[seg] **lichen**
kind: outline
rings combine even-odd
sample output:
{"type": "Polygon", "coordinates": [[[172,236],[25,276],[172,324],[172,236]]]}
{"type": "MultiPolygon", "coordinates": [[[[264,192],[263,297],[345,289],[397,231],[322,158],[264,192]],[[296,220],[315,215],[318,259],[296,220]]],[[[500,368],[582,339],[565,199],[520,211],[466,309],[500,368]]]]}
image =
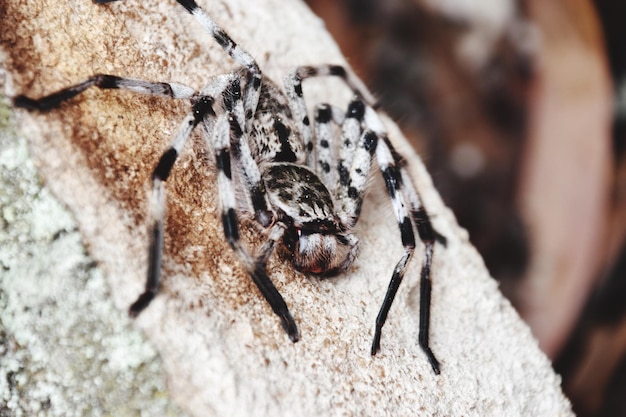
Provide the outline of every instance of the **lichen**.
{"type": "Polygon", "coordinates": [[[155,350],[132,325],[127,317],[114,307],[102,272],[88,255],[72,216],[44,187],[33,163],[29,158],[27,141],[16,133],[8,100],[0,95],[0,416],[157,416],[180,415],[182,411],[167,398],[164,373],[155,350]]]}

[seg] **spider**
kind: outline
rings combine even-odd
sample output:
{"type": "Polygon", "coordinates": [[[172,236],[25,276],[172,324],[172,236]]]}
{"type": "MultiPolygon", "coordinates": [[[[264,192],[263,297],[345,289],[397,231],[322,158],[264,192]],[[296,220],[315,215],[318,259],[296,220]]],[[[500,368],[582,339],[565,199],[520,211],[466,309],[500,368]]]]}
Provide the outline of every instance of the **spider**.
{"type": "MultiPolygon", "coordinates": [[[[153,172],[148,221],[150,239],[147,277],[144,291],[129,308],[129,314],[135,318],[149,305],[160,290],[165,208],[165,183],[178,156],[196,127],[215,156],[219,205],[225,238],[252,279],[277,316],[291,341],[298,342],[298,329],[285,301],[267,274],[266,262],[278,245],[297,270],[325,277],[342,273],[355,261],[359,250],[359,241],[352,231],[359,218],[373,159],[375,159],[386,186],[399,227],[404,251],[394,270],[382,305],[376,320],[371,355],[379,351],[382,328],[416,246],[415,228],[425,247],[421,278],[419,343],[435,373],[440,373],[440,365],[429,346],[429,325],[431,290],[431,264],[435,240],[445,244],[445,238],[434,230],[417,191],[404,167],[405,163],[388,139],[386,129],[377,112],[374,98],[362,83],[341,65],[300,66],[284,77],[284,91],[263,75],[255,59],[240,46],[193,0],[177,0],[214,39],[239,67],[237,71],[212,77],[201,91],[177,83],[155,82],[101,74],[38,99],[21,95],[14,98],[15,106],[37,111],[49,111],[92,87],[127,90],[131,92],[189,100],[191,108],[169,146],[162,155],[153,172]],[[345,112],[329,103],[315,106],[313,121],[309,120],[301,83],[310,77],[337,76],[355,93],[345,112]],[[240,210],[234,198],[238,187],[242,189],[252,208],[254,218],[265,231],[265,241],[254,255],[241,244],[239,233],[240,210]],[[242,178],[239,182],[232,181],[235,172],[242,178]]],[[[95,0],[97,4],[116,0],[95,0]]]]}

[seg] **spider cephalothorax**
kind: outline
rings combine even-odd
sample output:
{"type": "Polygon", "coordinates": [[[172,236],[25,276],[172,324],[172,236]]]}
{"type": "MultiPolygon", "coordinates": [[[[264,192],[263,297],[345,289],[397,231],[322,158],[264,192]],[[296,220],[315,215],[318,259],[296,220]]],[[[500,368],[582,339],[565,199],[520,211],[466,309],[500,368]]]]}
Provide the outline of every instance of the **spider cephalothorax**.
{"type": "MultiPolygon", "coordinates": [[[[201,91],[176,83],[154,82],[101,74],[39,99],[17,96],[14,101],[16,106],[42,111],[50,110],[93,86],[103,89],[121,89],[133,92],[189,100],[190,109],[178,132],[154,169],[149,214],[150,239],[148,272],[145,291],[129,309],[134,317],[146,308],[159,291],[164,228],[165,184],[173,165],[196,126],[208,147],[215,154],[219,203],[225,238],[277,316],[291,340],[295,342],[299,338],[297,326],[285,302],[266,272],[266,263],[278,244],[281,253],[300,271],[325,276],[343,273],[357,257],[359,241],[352,231],[358,220],[374,158],[384,180],[399,227],[404,252],[395,268],[383,303],[377,318],[371,352],[373,356],[379,350],[382,327],[416,246],[415,235],[416,230],[425,246],[421,280],[421,294],[419,342],[435,372],[439,373],[439,364],[428,345],[431,259],[435,240],[444,241],[432,228],[429,218],[399,156],[388,139],[386,129],[374,108],[374,99],[359,80],[339,65],[302,66],[288,74],[281,89],[263,75],[254,58],[234,42],[223,29],[192,0],[176,0],[193,16],[240,67],[236,72],[211,77],[201,91]],[[345,111],[329,104],[320,104],[315,107],[313,119],[309,117],[301,85],[305,79],[320,76],[340,77],[355,95],[345,111]],[[237,190],[243,193],[255,219],[266,231],[265,241],[253,257],[239,239],[239,216],[243,209],[235,197],[237,190]]],[[[95,0],[104,3],[112,0],[95,0]]]]}

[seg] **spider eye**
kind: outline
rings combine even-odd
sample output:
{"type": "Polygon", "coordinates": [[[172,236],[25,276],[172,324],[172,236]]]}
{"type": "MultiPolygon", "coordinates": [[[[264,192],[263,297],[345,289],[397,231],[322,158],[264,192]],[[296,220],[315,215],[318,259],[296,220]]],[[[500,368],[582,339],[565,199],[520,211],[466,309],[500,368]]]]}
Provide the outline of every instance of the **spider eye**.
{"type": "Polygon", "coordinates": [[[282,237],[283,243],[287,249],[289,253],[293,253],[300,238],[301,234],[301,229],[293,227],[289,227],[285,232],[282,237]]]}

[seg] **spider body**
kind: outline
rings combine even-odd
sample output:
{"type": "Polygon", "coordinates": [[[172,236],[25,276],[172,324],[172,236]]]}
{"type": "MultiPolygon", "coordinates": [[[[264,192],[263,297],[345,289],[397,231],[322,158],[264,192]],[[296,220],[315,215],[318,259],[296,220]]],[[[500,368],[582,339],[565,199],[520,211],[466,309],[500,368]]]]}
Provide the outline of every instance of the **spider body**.
{"type": "Polygon", "coordinates": [[[283,90],[264,76],[253,57],[235,43],[225,31],[192,0],[176,0],[193,16],[240,67],[236,72],[212,77],[201,91],[176,83],[154,82],[100,74],[39,99],[17,96],[14,101],[15,106],[41,111],[53,109],[91,87],[127,90],[134,93],[165,96],[189,101],[191,107],[176,135],[162,155],[153,172],[148,224],[150,232],[149,259],[145,290],[128,310],[132,316],[142,313],[160,290],[165,210],[165,185],[175,161],[194,130],[198,130],[207,147],[215,156],[219,205],[225,238],[294,343],[299,339],[298,329],[283,298],[273,284],[266,271],[267,260],[277,249],[298,271],[329,277],[344,272],[358,257],[359,241],[352,231],[359,218],[374,158],[384,180],[398,224],[404,252],[393,271],[390,283],[377,319],[371,351],[373,356],[379,349],[382,328],[416,246],[415,230],[425,246],[421,280],[421,294],[419,342],[435,373],[439,373],[439,363],[428,346],[432,250],[436,240],[444,242],[444,238],[433,230],[418,193],[404,167],[404,162],[388,140],[386,129],[374,108],[374,99],[360,81],[339,65],[302,66],[285,76],[283,90]],[[301,85],[305,79],[320,76],[340,77],[355,95],[345,111],[329,104],[320,104],[315,107],[313,119],[309,118],[301,85]],[[239,217],[250,208],[254,218],[265,230],[265,242],[252,254],[239,240],[239,217]],[[243,192],[247,203],[242,208],[235,197],[237,191],[243,192]]]}
{"type": "Polygon", "coordinates": [[[355,258],[349,256],[351,251],[356,251],[358,242],[354,236],[347,231],[348,227],[342,224],[335,213],[333,200],[327,188],[312,171],[300,165],[284,163],[271,164],[265,172],[267,180],[268,195],[272,204],[288,221],[288,227],[283,236],[283,241],[288,252],[287,256],[297,270],[322,275],[333,275],[346,269],[355,258]]]}

